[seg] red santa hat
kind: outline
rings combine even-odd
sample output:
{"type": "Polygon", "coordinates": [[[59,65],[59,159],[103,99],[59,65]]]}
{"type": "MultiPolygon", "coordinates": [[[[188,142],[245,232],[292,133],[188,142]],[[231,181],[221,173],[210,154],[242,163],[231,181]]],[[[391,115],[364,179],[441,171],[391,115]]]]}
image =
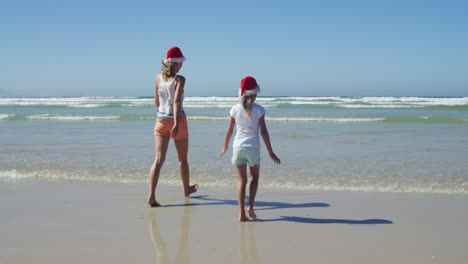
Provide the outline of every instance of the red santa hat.
{"type": "Polygon", "coordinates": [[[239,96],[249,96],[258,94],[260,92],[260,88],[257,83],[255,79],[256,78],[250,77],[252,76],[247,76],[241,80],[241,84],[239,94],[239,96]]]}
{"type": "Polygon", "coordinates": [[[185,61],[185,57],[184,57],[182,52],[178,47],[174,46],[175,47],[171,47],[167,52],[167,55],[165,61],[164,59],[164,64],[166,64],[169,62],[176,63],[180,63],[185,61]]]}

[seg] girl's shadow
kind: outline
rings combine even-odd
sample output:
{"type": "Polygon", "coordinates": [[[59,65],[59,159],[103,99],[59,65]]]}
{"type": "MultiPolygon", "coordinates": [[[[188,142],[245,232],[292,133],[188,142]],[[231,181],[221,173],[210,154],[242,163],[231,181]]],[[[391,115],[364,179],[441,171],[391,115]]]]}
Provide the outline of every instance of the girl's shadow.
{"type": "MultiPolygon", "coordinates": [[[[363,224],[367,225],[388,224],[393,224],[393,222],[388,220],[382,219],[366,219],[362,220],[340,219],[321,219],[305,217],[293,216],[280,216],[279,218],[271,219],[258,219],[257,222],[274,222],[283,221],[299,223],[318,224],[363,224]]],[[[299,203],[299,204],[279,202],[272,202],[258,201],[255,202],[256,210],[269,210],[273,209],[296,208],[326,207],[330,207],[330,204],[324,203],[299,203]]],[[[237,206],[237,200],[227,199],[222,199],[210,198],[206,195],[199,196],[194,196],[190,198],[205,201],[202,203],[188,204],[191,205],[232,205],[237,206]]]]}
{"type": "MultiPolygon", "coordinates": [[[[302,203],[298,204],[278,202],[255,201],[256,210],[268,210],[272,209],[291,208],[299,208],[320,207],[328,207],[331,205],[324,203],[302,203]],[[257,208],[261,206],[263,208],[257,208]]],[[[194,196],[190,198],[200,200],[208,202],[201,203],[198,205],[233,205],[237,206],[238,204],[237,200],[225,199],[220,199],[210,198],[206,195],[199,196],[194,196]]],[[[247,202],[249,197],[246,197],[247,202]]]]}
{"type": "Polygon", "coordinates": [[[362,224],[367,225],[388,224],[393,224],[393,222],[388,220],[382,219],[369,219],[361,220],[339,219],[321,219],[304,217],[292,216],[280,216],[280,218],[274,219],[258,219],[257,222],[271,222],[284,221],[300,223],[317,224],[362,224]]]}

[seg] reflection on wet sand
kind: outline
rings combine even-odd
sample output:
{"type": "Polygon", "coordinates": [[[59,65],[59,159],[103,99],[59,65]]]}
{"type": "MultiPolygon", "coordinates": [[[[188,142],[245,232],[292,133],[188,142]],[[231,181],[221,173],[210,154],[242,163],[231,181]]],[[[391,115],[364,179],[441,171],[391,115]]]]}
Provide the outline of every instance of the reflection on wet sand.
{"type": "MultiPolygon", "coordinates": [[[[155,250],[155,259],[157,264],[180,263],[190,263],[189,252],[189,232],[190,224],[191,206],[184,206],[181,217],[179,230],[167,230],[163,227],[164,234],[175,234],[179,231],[177,243],[175,259],[171,261],[167,241],[172,241],[166,239],[166,243],[160,229],[164,212],[160,212],[162,208],[150,209],[148,215],[150,237],[153,243],[155,250]]],[[[238,256],[238,262],[251,264],[260,263],[260,258],[258,252],[255,236],[255,232],[256,222],[245,222],[239,224],[238,256]]],[[[169,246],[172,250],[172,245],[169,246]]]]}
{"type": "Polygon", "coordinates": [[[176,263],[189,263],[189,253],[188,240],[189,240],[188,236],[190,220],[189,216],[190,214],[190,210],[191,210],[190,206],[185,206],[183,212],[180,225],[180,230],[178,244],[178,251],[176,255],[176,263]]]}
{"type": "Polygon", "coordinates": [[[156,259],[156,263],[160,263],[164,264],[168,263],[167,248],[167,247],[162,238],[159,231],[156,218],[156,210],[151,210],[149,214],[149,219],[148,217],[149,223],[150,237],[152,241],[155,248],[156,259]]]}
{"type": "MultiPolygon", "coordinates": [[[[169,263],[169,259],[167,246],[162,237],[160,230],[158,226],[158,216],[157,209],[151,209],[148,218],[149,222],[149,226],[150,236],[155,248],[156,259],[156,263],[164,264],[169,263]]],[[[175,259],[175,263],[189,263],[189,256],[188,237],[190,218],[189,219],[190,211],[189,206],[185,206],[183,212],[180,225],[178,244],[176,257],[175,259]]]]}
{"type": "Polygon", "coordinates": [[[260,263],[260,259],[258,253],[255,237],[255,222],[248,222],[240,224],[239,237],[239,263],[246,263],[250,264],[255,263],[260,263]]]}

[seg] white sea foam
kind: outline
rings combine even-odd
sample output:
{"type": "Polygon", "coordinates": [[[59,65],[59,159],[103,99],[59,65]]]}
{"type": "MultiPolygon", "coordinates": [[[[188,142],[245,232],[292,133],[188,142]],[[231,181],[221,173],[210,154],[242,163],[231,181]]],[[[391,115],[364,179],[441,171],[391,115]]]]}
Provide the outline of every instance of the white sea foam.
{"type": "Polygon", "coordinates": [[[18,180],[32,178],[37,177],[37,173],[35,172],[19,172],[15,169],[12,170],[0,171],[0,179],[14,180],[18,180]]]}
{"type": "Polygon", "coordinates": [[[342,104],[337,106],[347,108],[420,108],[425,106],[419,105],[406,105],[388,104],[369,105],[357,104],[342,104]]]}
{"type": "Polygon", "coordinates": [[[184,103],[184,108],[228,108],[232,107],[233,104],[198,104],[188,103],[184,103]]]}
{"type": "Polygon", "coordinates": [[[327,101],[309,101],[305,100],[307,101],[293,101],[287,102],[288,104],[297,105],[325,105],[336,104],[336,102],[331,101],[325,102],[327,101]]]}
{"type": "MultiPolygon", "coordinates": [[[[467,119],[429,117],[429,116],[403,118],[395,117],[397,118],[385,117],[369,117],[367,118],[353,117],[281,117],[267,116],[266,119],[271,122],[319,122],[342,123],[382,122],[388,121],[391,122],[419,122],[419,120],[425,120],[428,122],[454,122],[463,123],[468,121],[467,119]]],[[[12,119],[17,120],[27,119],[28,120],[44,120],[67,121],[98,121],[102,120],[119,121],[151,120],[155,120],[155,115],[122,115],[124,116],[116,115],[74,115],[40,114],[38,115],[28,115],[24,116],[8,115],[0,115],[0,120],[12,119]]],[[[206,115],[194,116],[191,115],[186,118],[195,121],[225,121],[229,119],[228,115],[220,116],[210,116],[206,115]]]]}
{"type": "Polygon", "coordinates": [[[228,117],[219,117],[203,116],[189,116],[188,119],[191,120],[227,120],[230,118],[228,117]]]}
{"type": "MultiPolygon", "coordinates": [[[[386,120],[383,118],[335,118],[313,117],[266,117],[266,120],[273,122],[332,122],[341,123],[362,122],[378,122],[386,120]]],[[[191,120],[227,120],[230,118],[226,116],[224,117],[201,116],[189,116],[188,119],[191,120]]]]}
{"type": "MultiPolygon", "coordinates": [[[[400,182],[396,180],[392,182],[378,181],[380,182],[355,181],[351,180],[347,181],[335,180],[330,179],[326,181],[322,181],[318,180],[313,182],[296,182],[291,179],[275,179],[270,177],[262,182],[262,188],[272,190],[303,191],[343,191],[366,192],[407,193],[430,193],[453,194],[468,194],[468,182],[459,183],[419,182],[400,182]]],[[[147,183],[147,177],[141,177],[141,172],[115,171],[110,170],[101,172],[83,171],[65,171],[45,169],[40,171],[19,171],[14,169],[8,170],[0,171],[0,180],[9,181],[20,181],[35,180],[58,181],[97,182],[108,183],[120,183],[124,184],[141,183],[147,183]]],[[[210,175],[199,174],[196,181],[203,186],[211,187],[230,188],[236,184],[235,178],[225,177],[214,177],[210,175]]],[[[180,180],[177,172],[169,172],[160,181],[161,184],[174,186],[180,186],[180,180]]]]}
{"type": "Polygon", "coordinates": [[[348,183],[338,184],[318,184],[312,183],[307,185],[292,183],[271,183],[263,183],[262,188],[275,189],[282,190],[280,189],[307,191],[342,191],[365,192],[375,192],[398,193],[429,193],[452,194],[468,194],[468,190],[466,187],[460,186],[442,187],[431,184],[426,184],[402,185],[397,183],[385,185],[359,184],[348,183]]]}
{"type": "Polygon", "coordinates": [[[120,119],[120,116],[78,116],[58,115],[45,114],[43,115],[32,115],[26,116],[27,119],[52,120],[72,121],[85,120],[116,120],[120,119]]]}
{"type": "Polygon", "coordinates": [[[383,121],[386,119],[384,118],[334,118],[312,117],[297,118],[287,117],[266,117],[267,120],[272,121],[288,121],[295,122],[293,121],[304,122],[335,122],[339,123],[358,122],[376,122],[383,121]]]}
{"type": "MultiPolygon", "coordinates": [[[[266,107],[278,106],[283,104],[300,105],[334,105],[351,108],[365,108],[378,107],[387,108],[410,107],[445,106],[463,106],[468,105],[468,97],[446,98],[416,97],[264,97],[258,96],[257,101],[266,107]]],[[[78,97],[64,98],[56,97],[54,98],[0,98],[0,106],[55,106],[78,107],[89,108],[115,106],[129,107],[140,106],[153,106],[154,102],[154,98],[120,97],[78,97]]],[[[185,97],[184,102],[186,107],[229,107],[238,102],[238,97],[185,97]]]]}
{"type": "Polygon", "coordinates": [[[151,99],[140,98],[124,97],[116,98],[118,97],[86,97],[66,98],[54,97],[52,98],[0,98],[0,106],[55,106],[76,107],[91,108],[98,107],[102,107],[117,104],[125,104],[128,106],[140,106],[150,104],[154,101],[151,99]]]}
{"type": "Polygon", "coordinates": [[[0,120],[7,119],[11,116],[12,116],[14,115],[4,114],[0,114],[0,120]]]}
{"type": "Polygon", "coordinates": [[[102,107],[106,105],[104,104],[80,104],[72,105],[74,104],[70,104],[66,106],[70,107],[85,108],[93,108],[102,107]]]}
{"type": "MultiPolygon", "coordinates": [[[[26,119],[35,120],[49,120],[66,121],[97,120],[123,120],[121,119],[130,120],[152,120],[156,117],[150,116],[141,116],[123,117],[116,115],[94,116],[84,116],[62,115],[44,114],[39,115],[29,115],[25,116],[26,119]]],[[[316,117],[266,117],[266,120],[273,122],[330,122],[341,123],[364,122],[380,122],[385,120],[385,118],[352,118],[338,117],[334,118],[316,117]]],[[[200,121],[204,120],[209,121],[224,121],[230,118],[227,116],[188,116],[188,120],[200,121]]],[[[10,115],[0,115],[0,120],[10,117],[10,115]]]]}
{"type": "Polygon", "coordinates": [[[211,97],[185,97],[184,100],[190,102],[234,102],[238,101],[238,98],[236,97],[219,97],[213,96],[211,97]]]}

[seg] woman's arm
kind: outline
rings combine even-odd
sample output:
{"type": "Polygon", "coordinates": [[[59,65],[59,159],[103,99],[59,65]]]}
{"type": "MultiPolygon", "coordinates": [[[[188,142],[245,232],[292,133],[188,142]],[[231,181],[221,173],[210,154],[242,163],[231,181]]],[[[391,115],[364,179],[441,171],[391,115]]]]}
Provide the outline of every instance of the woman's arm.
{"type": "Polygon", "coordinates": [[[281,163],[280,159],[277,157],[273,151],[271,144],[269,134],[266,125],[265,120],[265,116],[262,116],[259,120],[259,126],[262,138],[263,138],[265,145],[268,151],[269,155],[274,162],[274,163],[279,164],[281,163]]]}
{"type": "Polygon", "coordinates": [[[159,108],[160,103],[159,100],[159,84],[161,76],[161,74],[159,74],[156,76],[155,87],[155,96],[154,103],[156,108],[159,108]]]}
{"type": "Polygon", "coordinates": [[[175,92],[173,105],[174,117],[174,125],[171,131],[171,137],[175,137],[177,134],[178,130],[179,114],[181,107],[182,102],[182,98],[184,91],[185,81],[185,77],[178,75],[176,80],[175,83],[175,92]]]}

